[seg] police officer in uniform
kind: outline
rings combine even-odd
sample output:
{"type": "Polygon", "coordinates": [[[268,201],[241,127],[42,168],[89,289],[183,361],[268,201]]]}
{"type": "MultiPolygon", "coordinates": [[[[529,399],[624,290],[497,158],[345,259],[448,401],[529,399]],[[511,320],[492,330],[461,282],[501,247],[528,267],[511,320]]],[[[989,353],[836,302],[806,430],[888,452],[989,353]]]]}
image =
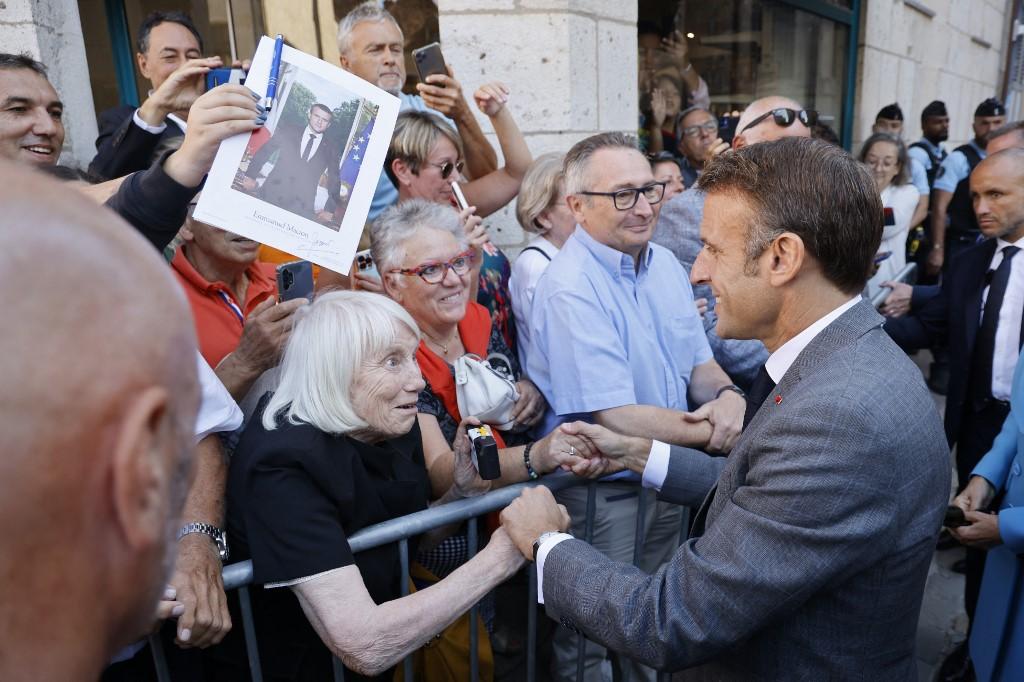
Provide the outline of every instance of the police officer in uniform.
{"type": "Polygon", "coordinates": [[[969,186],[969,174],[986,156],[985,147],[987,134],[1005,123],[1006,109],[997,98],[988,98],[975,109],[973,124],[974,139],[954,150],[941,164],[933,184],[932,229],[932,247],[927,260],[927,271],[931,274],[938,274],[951,259],[977,242],[980,235],[971,200],[969,186]]]}

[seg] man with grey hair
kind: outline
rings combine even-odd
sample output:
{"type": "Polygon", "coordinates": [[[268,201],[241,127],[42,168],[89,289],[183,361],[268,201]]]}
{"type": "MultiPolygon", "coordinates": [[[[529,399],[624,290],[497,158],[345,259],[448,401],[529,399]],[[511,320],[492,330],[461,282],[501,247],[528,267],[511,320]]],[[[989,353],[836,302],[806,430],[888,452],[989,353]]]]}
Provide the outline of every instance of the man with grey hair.
{"type": "Polygon", "coordinates": [[[587,474],[602,475],[625,467],[666,500],[700,505],[689,538],[657,573],[609,560],[586,543],[560,532],[565,518],[546,488],[528,489],[502,513],[502,524],[525,557],[536,560],[538,597],[552,617],[615,650],[668,671],[683,671],[675,680],[916,680],[915,644],[918,616],[933,550],[949,495],[948,450],[936,408],[917,368],[880,329],[882,319],[861,296],[883,229],[881,200],[869,172],[846,152],[822,140],[785,139],[748,146],[713,160],[698,183],[707,194],[701,236],[705,245],[692,268],[691,280],[710,285],[719,299],[720,334],[733,338],[759,338],[771,352],[748,406],[749,423],[726,459],[641,438],[601,435],[590,425],[562,427],[588,436],[609,460],[587,474]]]}
{"type": "MultiPolygon", "coordinates": [[[[671,252],[650,242],[665,184],[655,181],[650,166],[631,138],[613,132],[585,138],[569,151],[564,162],[567,203],[578,225],[537,283],[530,323],[534,345],[528,360],[528,373],[550,403],[540,430],[544,434],[568,421],[584,419],[624,434],[655,436],[665,442],[728,453],[740,432],[746,403],[743,395],[713,359],[685,272],[671,252]]],[[[616,561],[632,561],[639,504],[635,484],[618,480],[598,484],[593,546],[616,561]]],[[[645,495],[643,547],[638,564],[650,573],[658,569],[670,556],[678,541],[682,509],[674,504],[659,502],[649,490],[645,495]]],[[[563,628],[555,634],[556,679],[573,679],[576,671],[576,636],[563,628]]],[[[574,532],[582,533],[587,509],[587,489],[575,487],[558,494],[574,520],[574,532]]],[[[585,657],[586,679],[598,679],[605,654],[603,647],[588,642],[585,657]]],[[[634,680],[654,678],[652,669],[621,659],[634,680]]]]}
{"type": "MultiPolygon", "coordinates": [[[[810,137],[813,123],[810,117],[816,118],[815,112],[806,112],[798,102],[776,95],[753,101],[741,115],[733,142],[733,149],[789,136],[810,137]],[[783,125],[785,117],[789,117],[789,125],[783,125]],[[774,110],[781,112],[778,116],[773,115],[774,110]]],[[[689,272],[702,246],[698,235],[703,213],[704,193],[696,187],[691,187],[667,203],[663,208],[652,240],[670,250],[689,272]]],[[[717,315],[715,311],[715,299],[706,285],[694,284],[694,296],[709,301],[703,320],[705,331],[715,359],[738,386],[747,389],[756,377],[757,371],[767,357],[767,351],[758,340],[721,339],[717,333],[717,315]]]]}
{"type": "MultiPolygon", "coordinates": [[[[459,131],[465,150],[467,175],[471,178],[481,177],[497,169],[497,158],[462,94],[462,88],[448,66],[449,73],[432,75],[416,85],[417,95],[402,93],[406,78],[403,32],[394,17],[372,0],[367,0],[354,8],[339,22],[338,43],[341,68],[400,98],[400,111],[437,111],[459,131]]],[[[385,208],[397,202],[398,196],[397,189],[382,171],[368,216],[371,221],[385,208]]]]}
{"type": "Polygon", "coordinates": [[[0,545],[0,600],[5,605],[0,620],[0,679],[96,680],[113,650],[149,630],[174,559],[174,533],[194,469],[192,438],[198,400],[195,340],[185,300],[158,254],[117,217],[55,181],[0,161],[0,200],[6,208],[0,220],[0,288],[14,294],[6,304],[17,323],[6,328],[0,346],[0,370],[12,388],[0,400],[4,476],[0,477],[0,514],[5,530],[0,545]],[[38,275],[41,262],[48,266],[45,277],[38,275]]]}

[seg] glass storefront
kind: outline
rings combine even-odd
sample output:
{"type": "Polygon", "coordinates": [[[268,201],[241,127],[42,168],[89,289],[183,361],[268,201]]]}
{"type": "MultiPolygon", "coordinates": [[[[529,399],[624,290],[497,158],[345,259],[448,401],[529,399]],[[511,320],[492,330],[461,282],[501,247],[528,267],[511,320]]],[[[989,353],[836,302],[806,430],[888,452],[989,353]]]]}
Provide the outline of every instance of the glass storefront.
{"type": "Polygon", "coordinates": [[[705,102],[722,123],[726,137],[738,114],[752,100],[771,94],[786,95],[819,112],[821,120],[842,136],[848,122],[849,85],[853,0],[821,2],[774,0],[719,0],[715,2],[643,0],[639,3],[638,37],[641,114],[650,118],[652,89],[671,92],[674,85],[680,85],[679,107],[705,102]],[[841,22],[829,16],[850,18],[841,22]],[[695,92],[698,76],[703,82],[695,92]],[[703,84],[708,87],[704,98],[703,84]]]}

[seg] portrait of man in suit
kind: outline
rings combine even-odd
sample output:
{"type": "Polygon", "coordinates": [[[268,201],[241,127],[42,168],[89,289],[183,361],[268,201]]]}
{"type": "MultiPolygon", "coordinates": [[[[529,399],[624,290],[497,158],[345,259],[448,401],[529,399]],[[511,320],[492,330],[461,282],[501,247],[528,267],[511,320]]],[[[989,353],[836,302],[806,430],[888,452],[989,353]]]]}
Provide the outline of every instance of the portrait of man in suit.
{"type": "Polygon", "coordinates": [[[305,127],[284,124],[256,151],[243,175],[236,183],[236,188],[287,211],[321,223],[336,230],[340,227],[334,216],[336,202],[340,192],[339,168],[341,152],[337,143],[328,133],[333,121],[333,112],[327,105],[317,102],[309,108],[305,127]],[[325,173],[327,197],[325,205],[317,211],[316,200],[317,190],[325,173]],[[256,182],[265,165],[277,153],[271,169],[262,184],[256,182]]]}
{"type": "Polygon", "coordinates": [[[564,424],[558,428],[588,437],[602,456],[576,465],[577,474],[601,475],[626,469],[642,475],[643,486],[657,490],[660,499],[698,508],[688,539],[654,574],[610,559],[567,533],[568,516],[545,487],[529,488],[502,513],[502,524],[526,558],[536,560],[538,600],[561,625],[628,657],[665,671],[682,671],[673,680],[916,679],[915,635],[928,569],[950,490],[949,450],[938,413],[919,370],[882,330],[883,319],[861,295],[884,229],[882,205],[869,173],[845,151],[818,139],[787,138],[738,149],[712,160],[697,183],[707,196],[700,234],[703,245],[690,274],[692,283],[709,285],[716,298],[721,337],[762,340],[770,355],[748,395],[746,423],[727,459],[641,437],[617,435],[590,424],[564,424]]]}

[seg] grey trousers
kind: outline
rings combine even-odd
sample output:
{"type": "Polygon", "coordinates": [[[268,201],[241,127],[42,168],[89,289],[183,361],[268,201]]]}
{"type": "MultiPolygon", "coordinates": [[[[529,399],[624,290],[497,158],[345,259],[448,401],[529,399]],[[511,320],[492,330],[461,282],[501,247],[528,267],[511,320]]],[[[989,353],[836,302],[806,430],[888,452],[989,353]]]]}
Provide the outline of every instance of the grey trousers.
{"type": "MultiPolygon", "coordinates": [[[[658,501],[654,491],[642,489],[635,484],[610,482],[597,484],[592,546],[613,560],[633,564],[639,494],[645,497],[643,544],[639,557],[639,568],[652,574],[671,557],[678,548],[684,507],[658,501]]],[[[553,640],[553,678],[559,682],[576,681],[578,648],[578,635],[559,625],[553,640]]],[[[572,520],[570,531],[574,537],[584,539],[588,489],[585,485],[566,489],[556,493],[556,499],[567,508],[572,520]]],[[[584,681],[599,682],[608,678],[609,669],[604,663],[608,651],[602,646],[586,639],[584,659],[584,681]]],[[[630,652],[619,652],[625,656],[618,657],[620,679],[627,679],[631,682],[655,682],[657,672],[628,658],[630,652]]]]}

